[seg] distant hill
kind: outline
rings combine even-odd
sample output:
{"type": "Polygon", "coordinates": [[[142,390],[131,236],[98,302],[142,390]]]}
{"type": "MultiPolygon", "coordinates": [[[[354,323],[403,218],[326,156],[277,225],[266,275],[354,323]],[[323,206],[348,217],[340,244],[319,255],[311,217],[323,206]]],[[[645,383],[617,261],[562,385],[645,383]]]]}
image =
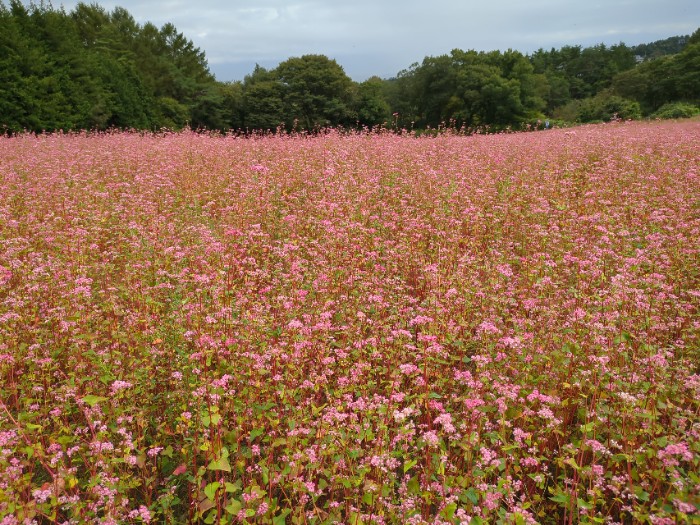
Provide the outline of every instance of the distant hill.
{"type": "Polygon", "coordinates": [[[639,61],[643,61],[661,57],[662,56],[671,55],[679,53],[684,49],[690,38],[690,35],[675,36],[653,42],[629,47],[636,57],[639,57],[639,61]]]}

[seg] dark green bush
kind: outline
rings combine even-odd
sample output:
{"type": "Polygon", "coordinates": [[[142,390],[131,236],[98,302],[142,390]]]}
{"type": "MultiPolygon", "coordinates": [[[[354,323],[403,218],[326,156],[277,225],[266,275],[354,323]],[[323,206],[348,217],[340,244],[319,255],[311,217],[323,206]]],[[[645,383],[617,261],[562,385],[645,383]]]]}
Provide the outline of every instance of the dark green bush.
{"type": "Polygon", "coordinates": [[[694,116],[700,114],[700,108],[692,104],[683,102],[666,103],[658,109],[651,117],[662,119],[666,119],[689,118],[694,116]]]}

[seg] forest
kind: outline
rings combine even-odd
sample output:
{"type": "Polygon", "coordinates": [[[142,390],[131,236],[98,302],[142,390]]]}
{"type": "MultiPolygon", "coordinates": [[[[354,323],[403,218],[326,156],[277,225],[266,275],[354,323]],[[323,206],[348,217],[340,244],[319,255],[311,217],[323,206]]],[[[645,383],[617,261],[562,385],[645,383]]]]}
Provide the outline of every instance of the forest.
{"type": "Polygon", "coordinates": [[[625,45],[568,46],[526,54],[513,50],[487,52],[455,49],[447,55],[425,57],[388,80],[376,76],[359,83],[352,80],[335,60],[323,55],[292,56],[271,70],[258,66],[241,81],[219,82],[209,70],[205,53],[171,23],[158,27],[151,23],[139,24],[127,10],[118,7],[109,12],[100,5],[80,3],[70,12],[44,4],[27,6],[18,0],[0,1],[0,132],[126,129],[152,130],[184,128],[250,132],[257,130],[312,130],[324,127],[375,127],[420,130],[450,127],[467,131],[496,131],[537,127],[548,119],[555,125],[623,119],[688,117],[700,113],[700,29],[690,36],[680,36],[632,47],[625,45]]]}

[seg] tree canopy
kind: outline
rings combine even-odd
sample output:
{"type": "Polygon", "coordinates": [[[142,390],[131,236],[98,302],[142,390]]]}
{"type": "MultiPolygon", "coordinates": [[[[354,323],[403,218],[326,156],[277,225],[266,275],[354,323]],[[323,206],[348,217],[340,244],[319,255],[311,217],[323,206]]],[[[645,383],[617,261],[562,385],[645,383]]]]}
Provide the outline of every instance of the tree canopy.
{"type": "Polygon", "coordinates": [[[204,53],[170,23],[159,28],[151,23],[139,24],[127,10],[118,8],[108,11],[96,4],[79,3],[70,13],[43,3],[26,6],[19,0],[0,1],[0,129],[5,132],[119,128],[152,129],[189,127],[228,130],[316,129],[327,126],[395,126],[420,129],[447,126],[496,130],[532,126],[549,117],[574,122],[655,115],[669,114],[669,104],[683,104],[685,114],[700,104],[700,32],[630,48],[625,45],[565,46],[560,49],[539,50],[527,56],[515,50],[483,52],[455,49],[448,54],[424,58],[389,80],[373,77],[361,83],[353,82],[336,61],[321,54],[291,57],[270,70],[258,66],[240,82],[218,82],[211,73],[204,53]]]}
{"type": "MultiPolygon", "coordinates": [[[[2,125],[8,130],[101,129],[110,127],[137,128],[180,127],[188,123],[197,124],[198,110],[217,83],[208,68],[204,53],[169,23],[158,29],[152,24],[139,25],[124,8],[116,8],[110,12],[95,4],[79,3],[70,14],[43,3],[24,6],[19,0],[11,0],[8,7],[0,2],[0,113],[3,117],[2,125]]],[[[200,123],[208,125],[208,116],[200,123]]]]}

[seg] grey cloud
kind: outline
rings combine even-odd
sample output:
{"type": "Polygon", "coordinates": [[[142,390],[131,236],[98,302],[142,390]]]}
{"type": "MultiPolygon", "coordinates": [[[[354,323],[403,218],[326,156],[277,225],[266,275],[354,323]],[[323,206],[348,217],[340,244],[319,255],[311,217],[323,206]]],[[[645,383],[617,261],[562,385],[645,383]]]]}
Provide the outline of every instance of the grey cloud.
{"type": "MultiPolygon", "coordinates": [[[[257,62],[270,68],[289,57],[310,53],[324,54],[336,59],[355,80],[362,80],[374,74],[387,78],[429,55],[444,54],[455,48],[484,50],[515,49],[525,52],[569,45],[615,44],[622,41],[630,45],[693,32],[700,20],[700,3],[696,0],[617,0],[584,2],[571,0],[492,0],[488,2],[468,0],[359,0],[352,2],[312,0],[287,1],[279,0],[200,0],[196,3],[176,0],[139,1],[122,0],[101,2],[107,10],[119,5],[128,10],[139,23],[150,21],[157,25],[171,22],[206,53],[211,69],[220,80],[242,79],[257,62]]],[[[72,9],[77,2],[64,1],[65,9],[72,9]]]]}

